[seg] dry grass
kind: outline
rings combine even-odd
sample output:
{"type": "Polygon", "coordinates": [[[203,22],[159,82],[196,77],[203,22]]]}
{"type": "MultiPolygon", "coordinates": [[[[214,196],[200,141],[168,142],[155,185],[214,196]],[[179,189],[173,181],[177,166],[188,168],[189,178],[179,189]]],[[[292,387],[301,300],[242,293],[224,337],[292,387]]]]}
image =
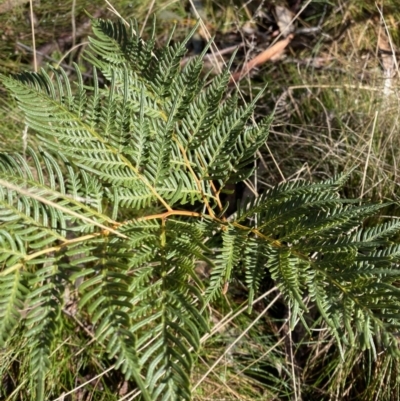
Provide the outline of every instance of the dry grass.
{"type": "MultiPolygon", "coordinates": [[[[393,14],[388,15],[376,9],[374,14],[368,15],[362,14],[358,8],[350,7],[339,7],[337,19],[344,21],[353,17],[352,22],[337,40],[325,42],[321,34],[311,51],[307,48],[293,56],[289,56],[278,66],[266,66],[265,76],[278,74],[282,76],[280,92],[274,87],[271,93],[276,112],[270,144],[276,159],[280,161],[281,170],[285,171],[287,178],[296,177],[310,179],[356,168],[349,185],[349,195],[378,199],[397,196],[397,161],[399,157],[398,121],[399,117],[398,67],[391,54],[385,55],[394,61],[389,79],[382,55],[378,51],[384,36],[391,45],[388,50],[394,48],[395,38],[390,35],[398,26],[393,14]]],[[[322,26],[334,39],[340,31],[340,26],[335,18],[327,18],[322,26]]],[[[280,179],[270,160],[268,173],[280,179]]]]}

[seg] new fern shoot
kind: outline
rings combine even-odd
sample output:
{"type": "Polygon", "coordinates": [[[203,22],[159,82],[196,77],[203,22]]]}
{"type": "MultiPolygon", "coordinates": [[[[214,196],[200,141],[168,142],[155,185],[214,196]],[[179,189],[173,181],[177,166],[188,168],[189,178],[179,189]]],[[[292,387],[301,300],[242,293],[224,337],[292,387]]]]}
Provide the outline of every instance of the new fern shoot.
{"type": "Polygon", "coordinates": [[[236,214],[228,220],[221,195],[228,184],[242,182],[251,176],[256,153],[268,139],[269,117],[255,124],[251,119],[256,101],[241,107],[235,94],[228,95],[229,67],[207,83],[202,73],[204,53],[180,66],[193,30],[181,44],[170,41],[162,48],[155,48],[155,28],[149,41],[139,38],[136,24],[93,20],[93,36],[84,60],[91,65],[92,80],[83,80],[79,67],[75,65],[76,80],[72,83],[63,68],[1,77],[4,86],[12,93],[30,130],[36,134],[41,147],[27,150],[26,155],[2,152],[0,161],[0,365],[29,370],[29,380],[2,392],[0,398],[7,398],[13,391],[25,399],[47,400],[59,397],[70,381],[57,374],[59,358],[67,364],[78,365],[78,354],[92,352],[108,355],[99,362],[101,371],[111,368],[122,372],[144,401],[191,400],[191,371],[204,334],[210,330],[209,304],[221,295],[236,272],[244,272],[250,307],[268,273],[291,308],[292,328],[311,304],[317,306],[340,347],[360,346],[377,352],[384,350],[399,354],[395,332],[400,330],[399,270],[400,245],[391,240],[400,230],[400,221],[391,219],[373,227],[363,227],[363,220],[379,211],[385,204],[366,204],[341,198],[338,192],[346,177],[342,175],[320,183],[288,182],[266,191],[261,195],[242,202],[236,214]],[[202,261],[213,267],[209,282],[202,282],[195,272],[196,265],[202,261]]]}

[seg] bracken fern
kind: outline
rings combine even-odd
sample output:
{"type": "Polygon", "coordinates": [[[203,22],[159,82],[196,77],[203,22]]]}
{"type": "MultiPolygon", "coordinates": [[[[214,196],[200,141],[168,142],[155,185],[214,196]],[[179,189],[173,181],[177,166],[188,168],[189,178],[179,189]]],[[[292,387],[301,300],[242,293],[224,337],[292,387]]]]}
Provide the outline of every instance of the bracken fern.
{"type": "Polygon", "coordinates": [[[306,310],[306,296],[311,299],[330,328],[343,355],[348,347],[358,345],[376,354],[378,348],[389,350],[394,357],[398,354],[396,334],[400,327],[398,280],[400,245],[390,240],[400,231],[399,221],[387,221],[372,227],[363,227],[364,219],[377,213],[386,204],[367,204],[340,198],[338,192],[347,176],[339,176],[321,183],[289,182],[267,190],[260,196],[242,202],[234,216],[226,217],[222,194],[227,185],[245,180],[252,174],[255,154],[268,137],[269,117],[256,124],[250,122],[257,98],[249,106],[239,106],[237,95],[228,96],[229,67],[207,85],[201,77],[203,53],[181,66],[188,42],[196,27],[183,42],[156,49],[154,34],[146,43],[137,34],[137,25],[94,20],[94,34],[85,57],[93,69],[92,83],[85,82],[76,64],[76,81],[72,86],[65,71],[57,69],[0,78],[15,97],[29,127],[37,133],[41,147],[27,150],[26,156],[2,152],[0,159],[0,347],[7,347],[16,333],[25,337],[25,358],[30,368],[29,394],[39,401],[57,395],[46,379],[52,367],[53,356],[63,342],[62,325],[77,323],[65,307],[77,286],[76,316],[94,331],[90,345],[108,353],[110,360],[140,392],[143,400],[189,400],[191,396],[191,372],[202,334],[209,330],[208,303],[229,289],[229,283],[236,271],[244,272],[249,291],[249,308],[268,272],[291,307],[292,328],[306,310]],[[194,268],[200,260],[213,267],[209,283],[200,281],[194,268]]]}

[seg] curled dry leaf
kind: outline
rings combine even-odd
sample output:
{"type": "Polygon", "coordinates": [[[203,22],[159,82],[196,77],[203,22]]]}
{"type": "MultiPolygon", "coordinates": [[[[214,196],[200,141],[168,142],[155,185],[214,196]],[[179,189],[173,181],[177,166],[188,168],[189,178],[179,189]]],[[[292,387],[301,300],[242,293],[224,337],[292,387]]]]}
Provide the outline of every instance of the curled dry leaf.
{"type": "Polygon", "coordinates": [[[294,29],[294,24],[293,26],[292,20],[294,15],[292,11],[285,7],[281,6],[276,6],[275,9],[276,17],[276,21],[278,25],[280,31],[283,37],[286,37],[292,33],[293,33],[294,29]]]}

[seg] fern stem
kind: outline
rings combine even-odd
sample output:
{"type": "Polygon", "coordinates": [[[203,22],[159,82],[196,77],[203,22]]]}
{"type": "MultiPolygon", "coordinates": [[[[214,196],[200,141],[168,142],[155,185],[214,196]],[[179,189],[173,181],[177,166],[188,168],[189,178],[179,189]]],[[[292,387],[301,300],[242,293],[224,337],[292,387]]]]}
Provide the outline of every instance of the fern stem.
{"type": "MultiPolygon", "coordinates": [[[[175,215],[181,216],[196,217],[202,217],[202,214],[197,212],[186,211],[182,210],[183,211],[177,210],[168,211],[168,212],[152,215],[146,216],[138,219],[139,221],[142,220],[147,220],[160,219],[164,220],[170,216],[175,215]]],[[[125,222],[124,224],[128,223],[129,222],[125,222]]]]}

